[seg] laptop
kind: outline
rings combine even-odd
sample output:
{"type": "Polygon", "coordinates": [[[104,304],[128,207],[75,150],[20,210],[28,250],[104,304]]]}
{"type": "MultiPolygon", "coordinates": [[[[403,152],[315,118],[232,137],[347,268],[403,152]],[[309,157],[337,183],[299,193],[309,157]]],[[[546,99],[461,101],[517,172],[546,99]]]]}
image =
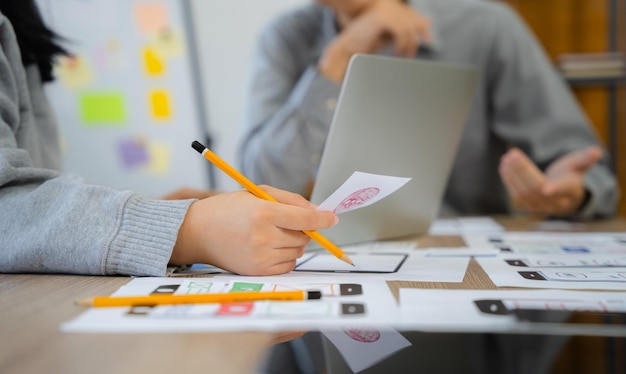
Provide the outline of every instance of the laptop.
{"type": "Polygon", "coordinates": [[[311,201],[317,205],[328,197],[355,171],[412,178],[409,182],[393,194],[370,206],[342,214],[338,225],[320,232],[336,244],[341,245],[418,235],[426,232],[439,211],[443,195],[477,85],[478,71],[470,67],[412,59],[358,54],[352,57],[340,93],[312,192],[311,201]]]}

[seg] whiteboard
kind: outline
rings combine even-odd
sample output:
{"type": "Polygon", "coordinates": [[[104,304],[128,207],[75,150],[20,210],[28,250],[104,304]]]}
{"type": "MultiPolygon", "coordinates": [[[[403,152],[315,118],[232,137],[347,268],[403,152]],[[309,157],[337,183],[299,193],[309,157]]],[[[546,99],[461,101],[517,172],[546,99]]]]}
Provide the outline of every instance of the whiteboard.
{"type": "Polygon", "coordinates": [[[55,67],[56,80],[45,88],[60,126],[65,171],[83,176],[90,182],[121,189],[130,189],[147,195],[156,197],[184,186],[208,189],[210,164],[190,147],[193,140],[206,141],[208,129],[203,116],[201,83],[193,75],[194,50],[188,43],[188,2],[173,0],[37,0],[47,25],[64,38],[63,44],[75,57],[59,60],[55,67]]]}

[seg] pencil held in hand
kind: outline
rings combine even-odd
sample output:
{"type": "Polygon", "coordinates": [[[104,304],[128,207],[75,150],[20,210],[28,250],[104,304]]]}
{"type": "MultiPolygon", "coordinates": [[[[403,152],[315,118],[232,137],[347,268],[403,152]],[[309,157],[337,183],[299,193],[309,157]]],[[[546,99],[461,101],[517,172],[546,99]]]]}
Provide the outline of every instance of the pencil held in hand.
{"type": "MultiPolygon", "coordinates": [[[[259,198],[270,201],[277,202],[277,200],[275,199],[230,165],[198,141],[194,141],[192,144],[192,148],[199,152],[208,160],[232,178],[250,192],[259,198]]],[[[344,252],[333,243],[318,232],[313,230],[303,230],[303,232],[314,240],[329,252],[341,260],[353,266],[355,265],[344,252]]]]}

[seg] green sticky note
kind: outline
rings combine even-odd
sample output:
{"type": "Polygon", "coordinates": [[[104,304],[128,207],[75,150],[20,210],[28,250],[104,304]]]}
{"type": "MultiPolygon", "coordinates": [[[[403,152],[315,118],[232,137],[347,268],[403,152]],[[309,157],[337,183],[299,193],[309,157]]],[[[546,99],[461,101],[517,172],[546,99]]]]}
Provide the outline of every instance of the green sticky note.
{"type": "Polygon", "coordinates": [[[124,123],[126,118],[126,114],[123,95],[117,92],[101,92],[99,93],[86,93],[80,96],[80,103],[81,117],[84,124],[88,126],[118,126],[124,123]]]}

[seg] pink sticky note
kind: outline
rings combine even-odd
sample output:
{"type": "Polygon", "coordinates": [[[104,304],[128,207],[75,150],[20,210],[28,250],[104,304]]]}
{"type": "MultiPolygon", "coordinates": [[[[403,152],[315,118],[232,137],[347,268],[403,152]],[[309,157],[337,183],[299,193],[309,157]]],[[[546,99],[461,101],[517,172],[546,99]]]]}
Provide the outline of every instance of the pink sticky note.
{"type": "Polygon", "coordinates": [[[169,23],[167,10],[164,4],[149,2],[143,2],[135,5],[135,14],[137,26],[140,32],[149,34],[156,33],[166,28],[169,23]]]}

